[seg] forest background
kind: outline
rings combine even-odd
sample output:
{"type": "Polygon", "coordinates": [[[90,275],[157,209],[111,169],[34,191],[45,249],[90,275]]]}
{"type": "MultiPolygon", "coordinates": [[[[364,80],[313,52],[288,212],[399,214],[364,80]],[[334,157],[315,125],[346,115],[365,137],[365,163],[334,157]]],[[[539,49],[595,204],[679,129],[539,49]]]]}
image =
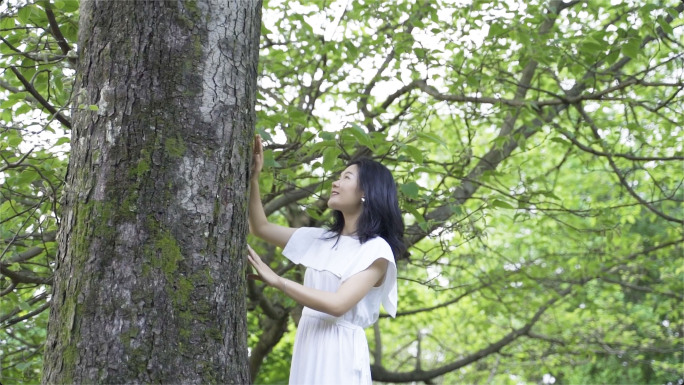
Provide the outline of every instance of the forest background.
{"type": "MultiPolygon", "coordinates": [[[[328,221],[325,203],[330,184],[351,156],[369,155],[389,166],[398,182],[410,259],[400,263],[399,286],[400,305],[396,320],[385,316],[368,332],[375,382],[532,384],[684,384],[682,301],[684,297],[683,231],[684,83],[682,1],[364,1],[264,1],[258,78],[257,131],[265,140],[266,167],[261,183],[266,212],[273,221],[294,226],[322,226],[328,221]]],[[[78,4],[75,0],[0,2],[0,329],[0,382],[37,382],[40,378],[60,214],[60,202],[69,151],[71,114],[74,109],[98,110],[98,105],[78,105],[72,91],[77,58],[78,4]]],[[[250,369],[257,383],[286,383],[299,306],[281,294],[251,282],[248,287],[250,369]]],[[[302,270],[281,259],[278,251],[250,238],[250,242],[282,275],[301,280],[302,270]]]]}

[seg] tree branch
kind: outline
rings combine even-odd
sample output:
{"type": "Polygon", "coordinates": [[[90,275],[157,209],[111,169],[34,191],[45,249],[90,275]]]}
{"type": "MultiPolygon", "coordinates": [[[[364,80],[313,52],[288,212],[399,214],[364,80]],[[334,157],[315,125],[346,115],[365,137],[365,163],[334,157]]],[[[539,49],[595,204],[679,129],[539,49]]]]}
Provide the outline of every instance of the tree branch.
{"type": "Polygon", "coordinates": [[[15,318],[9,320],[4,323],[3,328],[6,328],[13,325],[33,317],[41,313],[47,309],[50,305],[50,301],[45,301],[41,306],[23,316],[15,318]]]}
{"type": "MultiPolygon", "coordinates": [[[[665,220],[681,224],[684,224],[684,219],[675,218],[664,213],[657,209],[651,204],[639,196],[632,188],[626,180],[624,176],[615,163],[612,156],[608,155],[607,159],[611,167],[617,176],[623,187],[639,202],[651,211],[665,220]]],[[[574,105],[583,118],[590,126],[594,136],[603,146],[603,141],[593,120],[585,111],[581,104],[576,104],[574,105]]]]}
{"type": "Polygon", "coordinates": [[[51,5],[46,1],[45,8],[45,12],[50,26],[50,30],[52,34],[55,38],[58,44],[64,55],[67,55],[70,50],[70,48],[63,35],[56,20],[55,15],[52,10],[51,5]]]}
{"type": "MultiPolygon", "coordinates": [[[[417,314],[419,313],[432,311],[440,308],[447,307],[459,301],[472,293],[484,288],[490,286],[495,282],[490,282],[485,284],[480,285],[473,289],[469,290],[458,296],[450,300],[434,306],[423,308],[414,309],[400,312],[397,313],[395,318],[405,316],[417,314]]],[[[380,314],[379,318],[386,318],[391,317],[387,314],[380,314]]]]}
{"type": "Polygon", "coordinates": [[[14,66],[9,66],[11,70],[24,86],[26,90],[45,108],[54,116],[55,116],[57,120],[68,128],[71,128],[71,122],[66,118],[52,105],[39,93],[37,91],[23,76],[14,66]]]}
{"type": "Polygon", "coordinates": [[[52,277],[41,277],[36,274],[32,271],[28,270],[22,271],[14,271],[9,269],[7,264],[3,263],[0,263],[0,273],[8,277],[14,282],[20,283],[37,284],[45,284],[52,285],[52,277]]]}
{"type": "Polygon", "coordinates": [[[684,300],[684,295],[671,292],[667,291],[656,291],[649,287],[641,286],[625,282],[619,280],[606,277],[600,277],[601,280],[607,282],[619,285],[633,290],[650,293],[654,293],[660,295],[666,296],[682,301],[684,300]]]}
{"type": "Polygon", "coordinates": [[[266,215],[267,216],[280,209],[286,206],[299,200],[307,197],[314,193],[317,188],[322,184],[322,182],[318,182],[309,185],[305,187],[286,192],[286,193],[281,195],[269,202],[264,206],[264,210],[266,215]]]}
{"type": "Polygon", "coordinates": [[[50,62],[55,61],[55,62],[63,59],[67,56],[60,55],[56,55],[43,57],[35,57],[15,47],[8,41],[1,36],[0,35],[0,40],[12,50],[16,52],[20,55],[25,57],[35,62],[44,63],[47,61],[50,62]]]}
{"type": "MultiPolygon", "coordinates": [[[[4,315],[0,316],[0,324],[1,324],[10,319],[22,311],[22,307],[15,307],[13,310],[4,315]]],[[[25,302],[29,305],[33,305],[44,300],[48,297],[48,292],[44,292],[34,297],[25,302]]]]}
{"type": "Polygon", "coordinates": [[[684,156],[660,157],[645,157],[619,153],[609,153],[596,150],[583,144],[573,137],[571,133],[561,127],[557,124],[553,124],[557,131],[559,132],[568,140],[583,151],[597,156],[606,157],[619,157],[634,161],[661,161],[684,160],[684,156]]]}
{"type": "Polygon", "coordinates": [[[411,382],[428,381],[449,372],[453,371],[470,364],[499,351],[520,337],[528,334],[533,326],[537,323],[543,314],[556,302],[567,295],[572,291],[569,288],[559,292],[541,306],[530,319],[527,323],[520,328],[513,330],[497,341],[480,350],[465,357],[438,368],[426,371],[416,370],[409,372],[389,372],[383,367],[376,364],[371,365],[372,377],[374,381],[389,382],[411,382]]]}
{"type": "Polygon", "coordinates": [[[281,339],[288,329],[289,313],[285,312],[281,317],[274,319],[267,317],[263,319],[265,324],[260,328],[263,330],[255,347],[251,350],[249,360],[250,377],[255,380],[260,368],[264,361],[264,359],[281,339]]]}
{"type": "Polygon", "coordinates": [[[6,170],[14,168],[20,167],[25,159],[30,155],[35,148],[36,147],[32,148],[26,153],[18,160],[15,162],[7,162],[3,156],[3,160],[5,160],[6,164],[7,165],[0,168],[0,172],[6,171],[6,170]]]}
{"type": "MultiPolygon", "coordinates": [[[[484,155],[472,170],[468,174],[464,181],[455,189],[452,195],[456,204],[462,204],[470,198],[479,187],[468,180],[477,180],[486,171],[493,170],[517,148],[517,143],[511,139],[501,150],[494,146],[484,155]]],[[[433,225],[426,231],[422,230],[418,225],[412,225],[405,233],[415,235],[406,239],[407,246],[413,245],[436,229],[446,220],[451,217],[453,210],[451,204],[438,206],[426,215],[424,219],[434,221],[433,225]]],[[[518,127],[517,132],[528,138],[536,133],[537,129],[554,118],[561,112],[569,107],[569,104],[558,104],[542,119],[536,119],[529,125],[518,127]]],[[[567,101],[580,96],[582,91],[588,87],[587,80],[595,76],[595,71],[603,62],[599,61],[583,75],[582,79],[575,84],[567,93],[567,101]]],[[[608,73],[617,73],[632,59],[625,57],[616,62],[608,69],[608,73]]],[[[646,36],[642,42],[642,46],[656,39],[654,36],[646,36]]],[[[684,2],[674,9],[680,13],[684,10],[684,2]]],[[[669,14],[665,21],[670,22],[674,19],[669,14]]],[[[658,28],[658,35],[664,34],[662,29],[658,28]]],[[[520,81],[519,88],[525,85],[520,81]]]]}
{"type": "Polygon", "coordinates": [[[4,296],[10,293],[16,288],[17,284],[17,282],[10,280],[10,285],[6,288],[0,292],[0,297],[4,296]]]}

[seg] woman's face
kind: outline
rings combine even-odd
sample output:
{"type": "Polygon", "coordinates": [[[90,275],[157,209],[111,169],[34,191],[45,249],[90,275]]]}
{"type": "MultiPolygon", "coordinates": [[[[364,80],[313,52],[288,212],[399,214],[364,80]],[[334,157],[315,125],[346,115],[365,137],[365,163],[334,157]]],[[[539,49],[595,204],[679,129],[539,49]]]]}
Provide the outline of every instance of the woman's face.
{"type": "Polygon", "coordinates": [[[344,212],[353,212],[360,209],[362,203],[361,198],[363,195],[359,187],[359,173],[357,165],[351,165],[342,172],[339,179],[333,182],[330,197],[328,201],[328,207],[332,209],[344,212]]]}

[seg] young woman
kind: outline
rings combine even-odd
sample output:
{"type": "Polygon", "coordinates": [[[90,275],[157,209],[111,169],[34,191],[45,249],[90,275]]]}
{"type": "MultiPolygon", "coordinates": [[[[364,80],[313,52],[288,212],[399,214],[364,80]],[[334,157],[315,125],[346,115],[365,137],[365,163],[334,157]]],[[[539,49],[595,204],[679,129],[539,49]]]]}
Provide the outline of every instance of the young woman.
{"type": "Polygon", "coordinates": [[[283,248],[283,255],[295,263],[307,266],[303,285],[279,276],[250,248],[248,259],[257,272],[256,278],[278,289],[304,306],[296,335],[290,375],[290,385],[313,384],[371,384],[369,353],[364,329],[377,321],[381,304],[392,317],[396,315],[397,297],[395,258],[404,253],[403,235],[404,227],[398,205],[395,183],[389,170],[379,163],[368,159],[353,160],[333,184],[328,204],[333,211],[334,222],[329,230],[318,228],[290,228],[268,222],[261,202],[258,181],[263,162],[261,139],[257,136],[254,146],[254,171],[252,176],[249,209],[250,232],[270,243],[283,248]]]}

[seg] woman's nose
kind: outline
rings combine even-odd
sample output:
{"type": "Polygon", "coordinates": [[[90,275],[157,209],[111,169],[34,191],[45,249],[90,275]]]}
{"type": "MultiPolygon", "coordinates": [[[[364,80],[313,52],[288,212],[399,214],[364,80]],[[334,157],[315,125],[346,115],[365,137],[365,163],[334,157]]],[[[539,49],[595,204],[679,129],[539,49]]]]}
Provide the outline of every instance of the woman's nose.
{"type": "Polygon", "coordinates": [[[335,180],[332,182],[332,186],[335,187],[339,186],[339,180],[335,180]]]}

